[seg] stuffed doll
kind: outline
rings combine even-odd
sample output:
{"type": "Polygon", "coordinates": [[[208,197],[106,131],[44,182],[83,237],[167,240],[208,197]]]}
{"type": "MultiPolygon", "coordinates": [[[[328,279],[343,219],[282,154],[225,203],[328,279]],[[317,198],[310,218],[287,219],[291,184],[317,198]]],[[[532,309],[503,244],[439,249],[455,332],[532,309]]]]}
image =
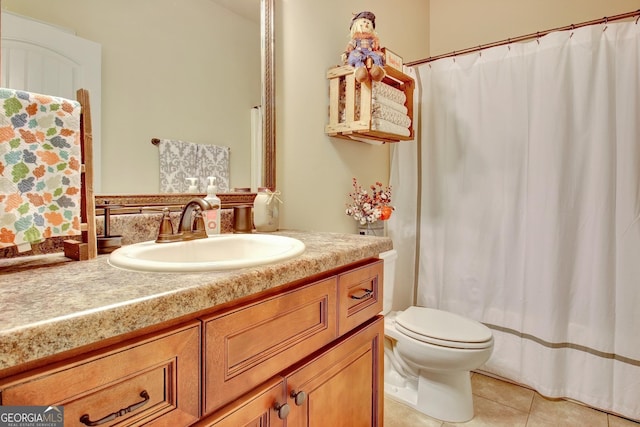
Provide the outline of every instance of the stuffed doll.
{"type": "Polygon", "coordinates": [[[363,82],[368,81],[370,77],[373,81],[380,81],[385,77],[384,64],[384,56],[379,44],[379,40],[375,30],[375,16],[372,12],[364,11],[354,15],[351,22],[350,29],[351,39],[347,46],[343,55],[343,61],[356,68],[354,72],[357,82],[363,82]],[[369,57],[373,63],[368,70],[366,62],[369,57]]]}

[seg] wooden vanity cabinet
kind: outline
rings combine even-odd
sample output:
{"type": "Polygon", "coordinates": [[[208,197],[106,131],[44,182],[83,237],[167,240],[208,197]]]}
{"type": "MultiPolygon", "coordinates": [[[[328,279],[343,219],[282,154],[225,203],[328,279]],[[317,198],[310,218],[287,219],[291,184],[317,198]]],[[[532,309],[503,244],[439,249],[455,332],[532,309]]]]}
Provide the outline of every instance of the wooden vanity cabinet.
{"type": "Polygon", "coordinates": [[[195,427],[272,427],[276,426],[299,427],[319,426],[373,427],[382,425],[383,413],[383,378],[384,324],[381,315],[375,319],[281,374],[219,410],[209,417],[197,423],[195,427]]]}
{"type": "Polygon", "coordinates": [[[0,381],[0,401],[2,405],[19,405],[64,406],[65,426],[101,425],[136,426],[140,425],[175,426],[187,426],[199,418],[200,339],[200,322],[193,321],[178,328],[106,350],[65,362],[59,366],[52,366],[0,381]]]}
{"type": "Polygon", "coordinates": [[[195,314],[180,325],[170,324],[165,331],[135,337],[125,342],[100,348],[98,342],[91,352],[0,379],[0,405],[29,405],[64,406],[65,426],[101,425],[106,426],[133,426],[146,425],[178,427],[191,425],[224,427],[253,426],[379,426],[382,422],[383,329],[382,306],[382,260],[370,259],[322,275],[221,308],[215,307],[206,313],[195,314]]]}
{"type": "Polygon", "coordinates": [[[382,421],[383,348],[384,330],[383,317],[376,315],[381,311],[382,261],[373,261],[331,277],[250,305],[235,308],[226,313],[217,314],[204,321],[204,412],[215,411],[200,422],[196,426],[305,426],[316,425],[339,426],[378,426],[382,421]]]}

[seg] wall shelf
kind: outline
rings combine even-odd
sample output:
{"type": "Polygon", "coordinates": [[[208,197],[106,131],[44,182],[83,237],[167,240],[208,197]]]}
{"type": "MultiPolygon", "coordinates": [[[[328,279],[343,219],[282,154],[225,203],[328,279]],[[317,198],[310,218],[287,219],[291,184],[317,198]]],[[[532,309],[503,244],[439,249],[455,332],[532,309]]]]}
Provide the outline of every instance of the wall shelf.
{"type": "Polygon", "coordinates": [[[413,78],[389,66],[385,66],[386,76],[381,82],[404,93],[406,99],[403,105],[406,109],[406,115],[409,119],[408,134],[403,135],[378,128],[375,123],[375,115],[373,97],[374,89],[371,81],[360,83],[355,80],[353,67],[348,65],[332,67],[327,73],[329,84],[330,101],[329,108],[329,123],[325,129],[325,133],[331,136],[348,139],[381,143],[386,142],[394,142],[410,140],[414,139],[413,118],[413,94],[415,83],[413,78]]]}

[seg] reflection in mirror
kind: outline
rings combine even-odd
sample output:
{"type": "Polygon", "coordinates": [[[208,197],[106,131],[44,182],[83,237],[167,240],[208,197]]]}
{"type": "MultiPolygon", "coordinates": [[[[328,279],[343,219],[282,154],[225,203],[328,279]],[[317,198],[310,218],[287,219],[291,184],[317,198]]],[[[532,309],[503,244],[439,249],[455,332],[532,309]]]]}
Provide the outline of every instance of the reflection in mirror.
{"type": "MultiPolygon", "coordinates": [[[[2,0],[3,9],[73,31],[80,37],[99,43],[101,47],[102,72],[101,103],[101,148],[99,154],[101,171],[101,185],[96,188],[100,193],[131,194],[158,193],[158,147],[151,144],[152,138],[180,139],[203,144],[230,146],[230,187],[247,187],[251,185],[251,113],[254,106],[262,104],[264,118],[263,153],[263,185],[275,184],[273,119],[273,92],[265,91],[262,84],[273,87],[273,62],[272,56],[273,52],[272,0],[262,0],[262,14],[258,13],[258,0],[191,0],[180,2],[165,0],[55,0],[2,0]],[[244,6],[251,4],[253,8],[247,13],[244,6]]],[[[6,52],[3,48],[3,69],[6,52]]]]}

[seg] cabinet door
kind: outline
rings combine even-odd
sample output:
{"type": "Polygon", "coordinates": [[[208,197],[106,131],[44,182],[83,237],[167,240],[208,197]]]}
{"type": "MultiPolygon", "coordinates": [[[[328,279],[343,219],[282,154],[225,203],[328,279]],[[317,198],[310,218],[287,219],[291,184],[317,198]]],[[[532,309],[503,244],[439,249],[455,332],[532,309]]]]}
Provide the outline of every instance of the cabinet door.
{"type": "Polygon", "coordinates": [[[92,425],[110,426],[114,425],[123,426],[153,425],[164,426],[186,426],[197,420],[199,415],[200,322],[192,322],[185,326],[128,344],[107,349],[91,356],[84,356],[56,367],[3,380],[0,386],[0,398],[3,405],[25,405],[64,406],[64,424],[77,426],[92,425]]]}
{"type": "Polygon", "coordinates": [[[284,383],[282,378],[276,378],[268,382],[263,386],[219,410],[209,417],[191,427],[278,427],[283,426],[289,407],[280,405],[286,405],[286,400],[284,396],[284,383]]]}
{"type": "Polygon", "coordinates": [[[284,369],[310,355],[335,339],[336,335],[336,278],[332,277],[228,312],[205,319],[204,346],[204,414],[209,413],[248,392],[258,385],[278,374],[284,369]]]}
{"type": "Polygon", "coordinates": [[[340,340],[332,347],[290,374],[286,376],[286,389],[289,400],[290,413],[287,419],[287,427],[321,427],[325,426],[338,427],[369,427],[382,425],[383,397],[383,375],[384,325],[382,316],[375,319],[340,340]]]}

